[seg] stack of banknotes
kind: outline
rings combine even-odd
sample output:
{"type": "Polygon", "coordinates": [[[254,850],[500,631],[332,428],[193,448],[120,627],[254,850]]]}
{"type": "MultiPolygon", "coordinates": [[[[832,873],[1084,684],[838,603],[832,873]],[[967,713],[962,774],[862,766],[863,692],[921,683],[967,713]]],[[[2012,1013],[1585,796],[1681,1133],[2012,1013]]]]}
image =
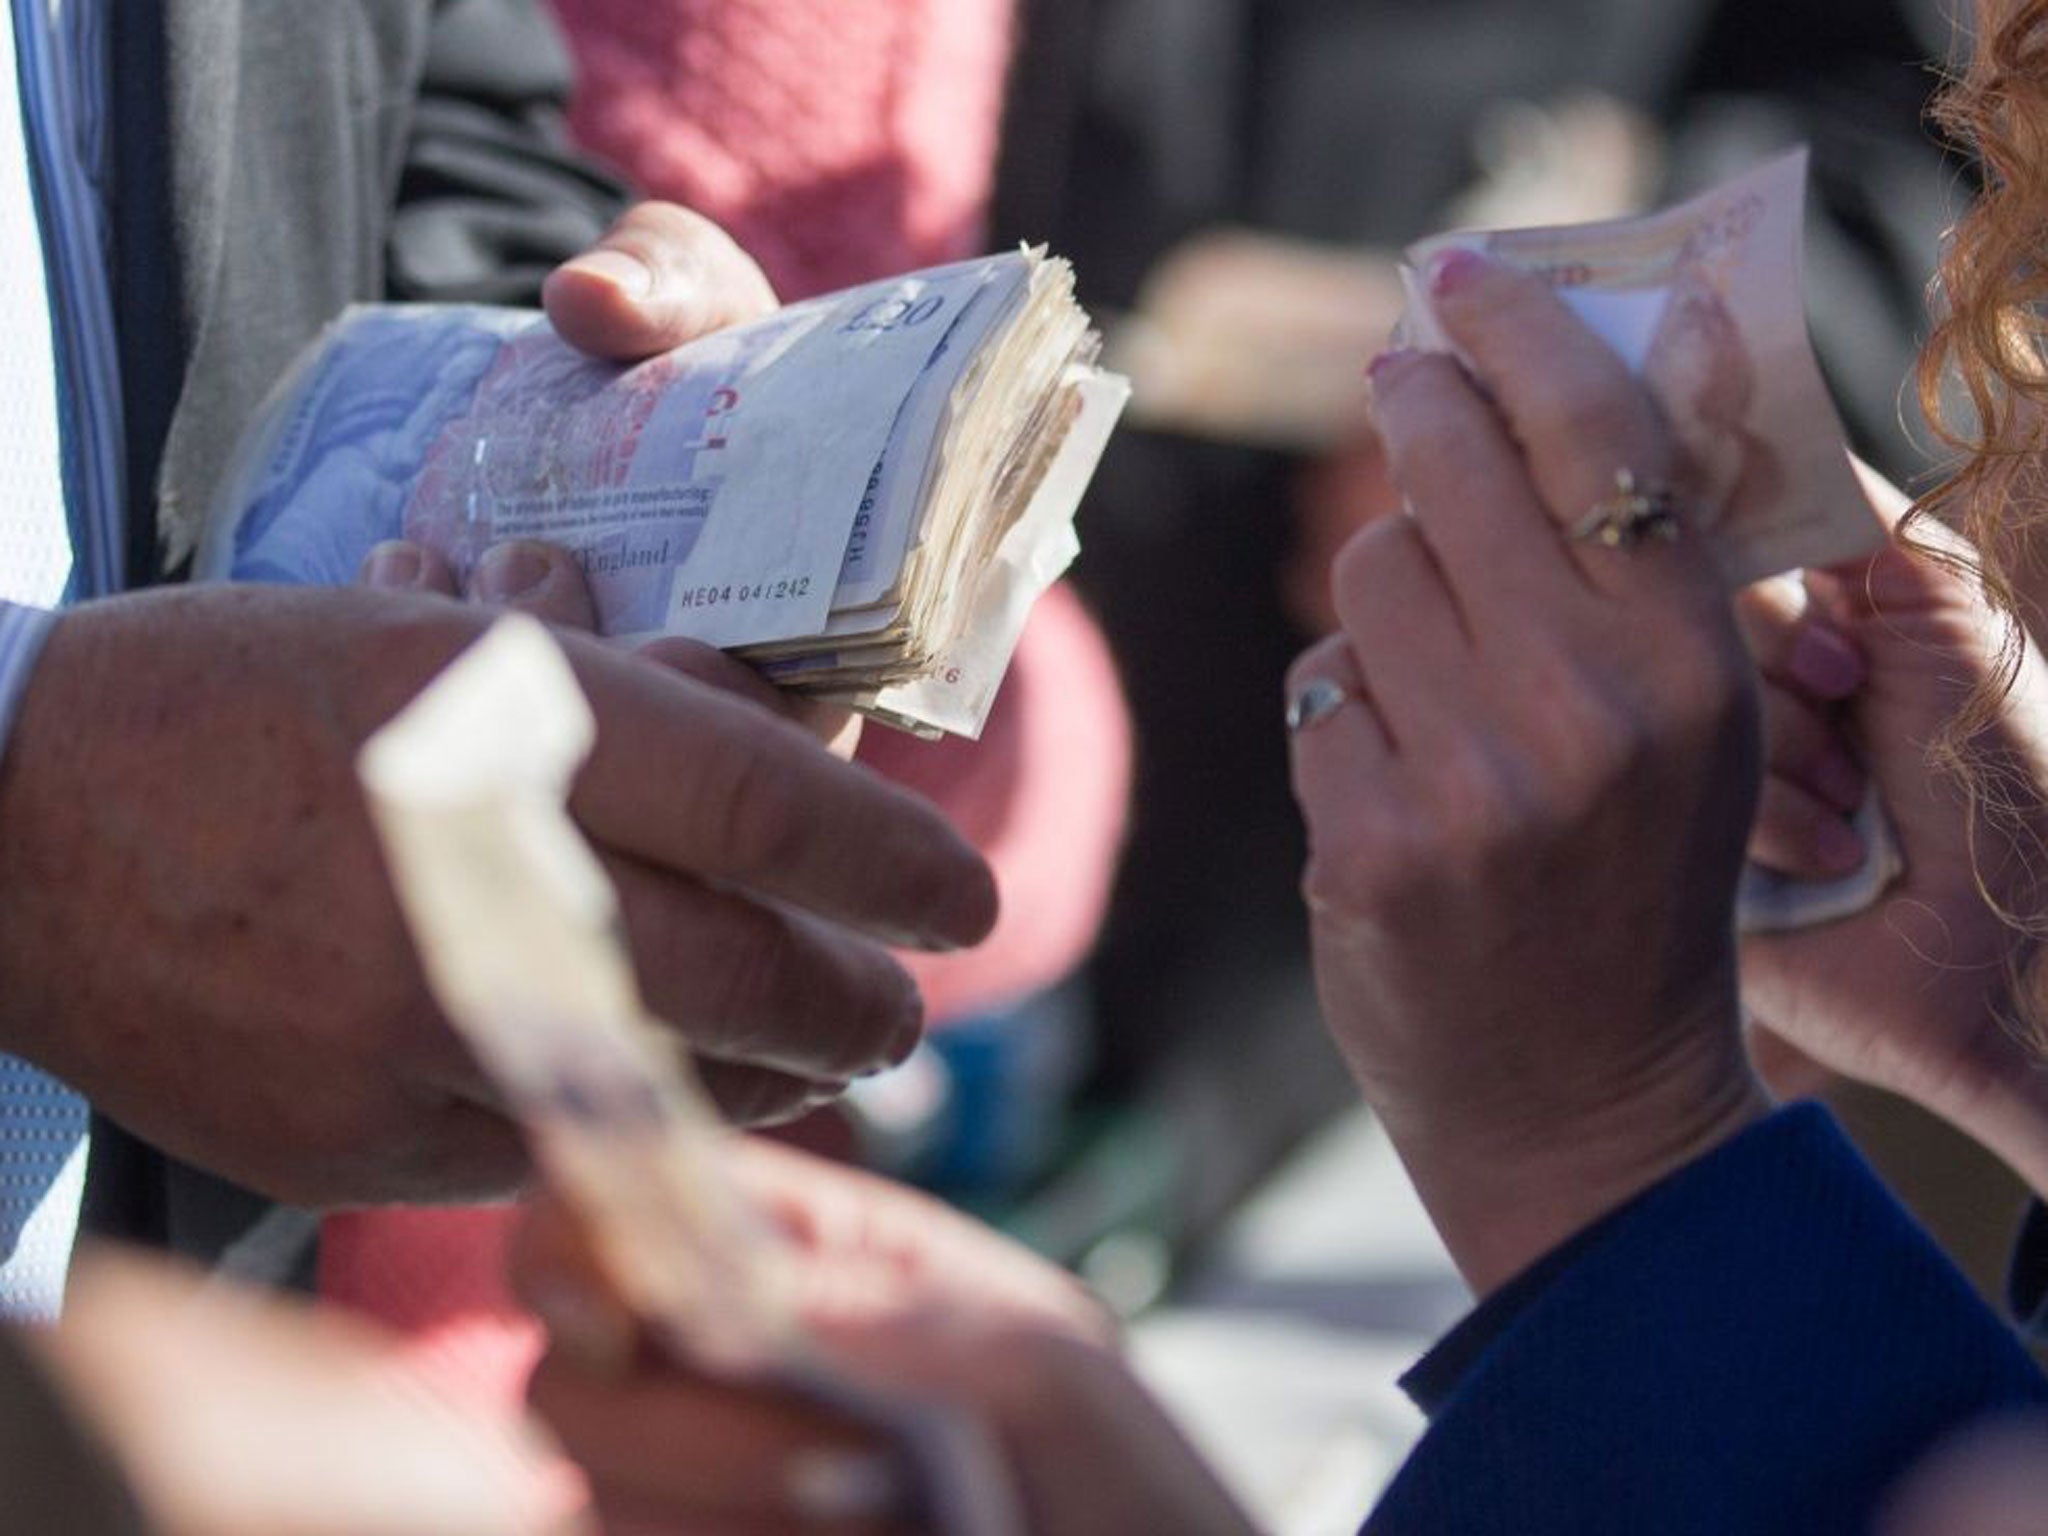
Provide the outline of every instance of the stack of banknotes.
{"type": "Polygon", "coordinates": [[[735,651],[788,687],[848,704],[920,734],[978,735],[1032,604],[1078,553],[1073,516],[1129,390],[1095,364],[1099,340],[1074,297],[1069,265],[1029,249],[911,274],[799,304],[629,368],[571,350],[536,313],[470,306],[367,306],[350,309],[297,361],[246,435],[201,544],[200,576],[293,583],[346,583],[375,543],[402,536],[441,551],[463,575],[494,543],[541,539],[570,549],[590,576],[602,633],[628,640],[680,634],[735,651]]]}

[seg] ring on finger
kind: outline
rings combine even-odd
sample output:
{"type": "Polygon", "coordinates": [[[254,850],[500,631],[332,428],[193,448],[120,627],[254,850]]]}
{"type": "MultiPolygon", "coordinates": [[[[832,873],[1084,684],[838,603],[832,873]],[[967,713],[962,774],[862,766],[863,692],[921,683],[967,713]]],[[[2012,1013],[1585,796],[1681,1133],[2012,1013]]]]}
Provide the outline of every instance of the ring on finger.
{"type": "Polygon", "coordinates": [[[1351,694],[1337,683],[1326,678],[1311,680],[1289,701],[1286,714],[1287,728],[1290,734],[1299,734],[1324,722],[1351,700],[1351,694]]]}
{"type": "Polygon", "coordinates": [[[1591,505],[1567,533],[1570,540],[1616,550],[1631,550],[1652,539],[1676,543],[1682,528],[1679,496],[1675,490],[1663,484],[1639,482],[1633,471],[1623,468],[1615,474],[1615,494],[1591,505]]]}

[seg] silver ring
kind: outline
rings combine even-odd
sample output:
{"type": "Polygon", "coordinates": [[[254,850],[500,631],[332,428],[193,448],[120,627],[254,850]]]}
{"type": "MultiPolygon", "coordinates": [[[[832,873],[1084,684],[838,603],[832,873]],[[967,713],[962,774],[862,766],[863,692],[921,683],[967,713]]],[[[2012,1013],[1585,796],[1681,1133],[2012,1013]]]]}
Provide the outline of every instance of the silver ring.
{"type": "Polygon", "coordinates": [[[1574,542],[1592,543],[1608,549],[1630,550],[1653,538],[1669,543],[1677,541],[1682,527],[1677,492],[1664,485],[1641,485],[1632,471],[1625,468],[1615,474],[1615,494],[1592,505],[1570,529],[1567,537],[1574,542]]]}
{"type": "Polygon", "coordinates": [[[1290,734],[1298,734],[1325,721],[1350,701],[1351,696],[1343,687],[1327,679],[1317,679],[1308,683],[1288,704],[1286,715],[1287,728],[1290,734]]]}

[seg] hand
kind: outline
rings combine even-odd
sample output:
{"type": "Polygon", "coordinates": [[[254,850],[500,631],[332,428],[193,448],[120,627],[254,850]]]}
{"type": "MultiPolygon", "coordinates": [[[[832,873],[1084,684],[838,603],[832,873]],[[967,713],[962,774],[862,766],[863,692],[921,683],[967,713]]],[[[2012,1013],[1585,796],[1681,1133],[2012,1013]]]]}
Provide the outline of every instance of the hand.
{"type": "Polygon", "coordinates": [[[548,317],[564,340],[593,355],[631,363],[670,350],[711,332],[755,319],[778,308],[777,296],[760,268],[713,222],[671,203],[646,202],[629,209],[596,245],[555,270],[544,287],[543,300],[548,317]]]}
{"type": "MultiPolygon", "coordinates": [[[[544,306],[561,337],[592,355],[633,362],[671,350],[712,332],[759,318],[777,308],[776,296],[761,269],[716,223],[670,203],[647,202],[628,210],[595,246],[556,269],[543,289],[544,306]]],[[[419,544],[393,540],[375,547],[364,560],[362,581],[373,587],[436,593],[531,613],[554,625],[590,632],[596,628],[596,605],[580,566],[561,548],[533,540],[511,540],[488,551],[463,585],[444,556],[419,544]]],[[[751,669],[711,659],[716,653],[686,641],[660,641],[650,648],[652,659],[785,712],[827,741],[836,754],[851,759],[859,737],[858,717],[768,688],[751,669]]]]}
{"type": "MultiPolygon", "coordinates": [[[[1844,768],[1859,761],[1877,786],[1903,853],[1906,873],[1876,907],[1843,921],[1794,933],[1751,936],[1742,947],[1744,998],[1754,1018],[1825,1067],[1911,1097],[2002,1153],[2035,1187],[2048,1190],[2048,1098],[2037,1085],[2034,1058],[2013,1029],[2025,1006],[2016,983],[2033,961],[2039,937],[2003,918],[1990,903],[2030,919],[2040,910],[2039,851],[2048,781],[2048,670],[2030,643],[2021,650],[2011,687],[1970,749],[1985,786],[2013,815],[1974,814],[1966,781],[1932,754],[1975,691],[2000,679],[2009,631],[1968,578],[1908,548],[1891,548],[1856,566],[1809,577],[1810,601],[1802,614],[1767,589],[1744,597],[1745,626],[1765,673],[1771,759],[1751,856],[1786,873],[1817,878],[1838,875],[1861,855],[1853,845],[1831,860],[1824,840],[1841,837],[1840,809],[1861,786],[1844,768]]],[[[1943,529],[1918,530],[1959,559],[1970,552],[1943,529]]],[[[1880,509],[1895,521],[1905,502],[1895,491],[1880,509]]]]}
{"type": "MultiPolygon", "coordinates": [[[[65,1078],[116,1119],[165,1150],[280,1198],[307,1205],[484,1197],[507,1190],[525,1170],[518,1134],[424,990],[352,773],[358,745],[490,621],[487,613],[437,599],[362,591],[193,588],[80,605],[60,618],[22,701],[0,780],[0,1044],[65,1078]]],[[[598,745],[571,802],[619,882],[642,984],[657,1015],[687,1019],[708,1079],[734,1114],[780,1112],[908,1052],[919,1028],[917,995],[880,941],[941,948],[976,942],[993,922],[994,894],[985,866],[927,804],[825,754],[800,730],[725,692],[571,635],[564,638],[599,719],[598,745]]]]}
{"type": "Polygon", "coordinates": [[[2042,1510],[2048,1507],[2048,1428],[2037,1421],[2019,1420],[1971,1431],[1932,1455],[1914,1471],[1891,1500],[1878,1525],[1878,1536],[2034,1536],[2042,1529],[2042,1510]]]}
{"type": "Polygon", "coordinates": [[[1376,414],[1394,477],[1414,511],[1366,527],[1339,557],[1332,590],[1345,627],[1296,664],[1292,697],[1316,681],[1340,685],[1347,702],[1294,738],[1294,777],[1312,848],[1305,883],[1325,1016],[1369,1101],[1383,1119],[1466,1278],[1484,1295],[1606,1211],[1731,1135],[1763,1108],[1739,1041],[1731,903],[1758,785],[1757,733],[1749,667],[1706,549],[1692,538],[1617,552],[1564,535],[1628,468],[1647,484],[1669,477],[1675,458],[1651,404],[1617,359],[1537,280],[1485,260],[1453,255],[1435,270],[1436,308],[1477,375],[1445,357],[1393,353],[1375,365],[1376,414]]]}
{"type": "MultiPolygon", "coordinates": [[[[922,1195],[769,1143],[735,1143],[737,1177],[797,1249],[803,1323],[824,1357],[856,1385],[973,1415],[994,1430],[1036,1536],[1107,1536],[1137,1529],[1248,1536],[1249,1525],[1109,1349],[1106,1317],[1067,1275],[922,1195]]],[[[532,1401],[588,1475],[603,1528],[884,1533],[917,1529],[902,1513],[907,1471],[870,1426],[769,1389],[706,1380],[644,1354],[632,1359],[631,1325],[605,1296],[564,1210],[544,1201],[532,1209],[513,1256],[516,1283],[551,1328],[554,1346],[533,1380],[532,1401]]]]}
{"type": "MultiPolygon", "coordinates": [[[[541,541],[513,540],[494,546],[481,557],[466,585],[459,582],[447,560],[426,546],[393,539],[376,546],[365,559],[359,580],[371,588],[459,597],[500,610],[522,611],[556,627],[589,634],[596,629],[596,605],[582,567],[568,550],[541,541]]],[[[779,690],[752,668],[714,648],[684,638],[670,637],[643,643],[634,652],[650,662],[734,694],[799,725],[821,740],[834,755],[851,762],[861,740],[861,717],[847,709],[779,690]]]]}
{"type": "Polygon", "coordinates": [[[153,1530],[167,1536],[559,1536],[586,1529],[565,1491],[547,1480],[554,1454],[536,1430],[470,1414],[435,1395],[381,1336],[340,1316],[198,1280],[143,1260],[89,1254],[75,1267],[65,1321],[49,1334],[23,1334],[58,1391],[122,1469],[153,1530]]]}

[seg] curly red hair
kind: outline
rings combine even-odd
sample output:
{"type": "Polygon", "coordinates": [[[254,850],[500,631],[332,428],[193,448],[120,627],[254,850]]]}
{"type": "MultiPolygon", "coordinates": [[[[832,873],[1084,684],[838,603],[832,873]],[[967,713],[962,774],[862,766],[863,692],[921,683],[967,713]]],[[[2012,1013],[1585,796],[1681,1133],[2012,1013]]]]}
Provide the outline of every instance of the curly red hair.
{"type": "Polygon", "coordinates": [[[1918,382],[1923,411],[1942,442],[1959,455],[1951,473],[1916,508],[1957,524],[1977,547],[1986,586],[2007,612],[2017,611],[2014,578],[2025,562],[2028,532],[2048,518],[2048,258],[2048,0],[1978,0],[1978,44],[1967,67],[1939,94],[1932,110],[1937,125],[1978,159],[1983,193],[1950,233],[1933,295],[1934,328],[1921,357],[1918,382]]]}
{"type": "MultiPolygon", "coordinates": [[[[1939,93],[1931,111],[1936,126],[1976,159],[1982,191],[1949,234],[1931,297],[1933,328],[1918,365],[1918,393],[1926,420],[1956,458],[1946,478],[1918,501],[1904,529],[1910,541],[1915,518],[1934,517],[1961,530],[1975,548],[1970,566],[2008,622],[2004,668],[1967,705],[1932,753],[1964,791],[1973,821],[2002,837],[2012,859],[2029,871],[2048,869],[2048,837],[2041,832],[2039,792],[2029,775],[1980,746],[2017,676],[2024,653],[2021,578],[2044,568],[2033,535],[2048,519],[2048,182],[2048,0],[1976,0],[1976,41],[1968,63],[1939,93]]],[[[2021,1028],[2048,1054],[2048,950],[2021,977],[2021,1028]]],[[[2048,913],[2037,906],[2038,889],[2015,906],[1991,890],[1979,868],[1979,887],[1988,903],[2015,927],[2048,937],[2048,913]]],[[[1953,556],[1921,544],[1923,552],[1953,561],[1953,556]]]]}

